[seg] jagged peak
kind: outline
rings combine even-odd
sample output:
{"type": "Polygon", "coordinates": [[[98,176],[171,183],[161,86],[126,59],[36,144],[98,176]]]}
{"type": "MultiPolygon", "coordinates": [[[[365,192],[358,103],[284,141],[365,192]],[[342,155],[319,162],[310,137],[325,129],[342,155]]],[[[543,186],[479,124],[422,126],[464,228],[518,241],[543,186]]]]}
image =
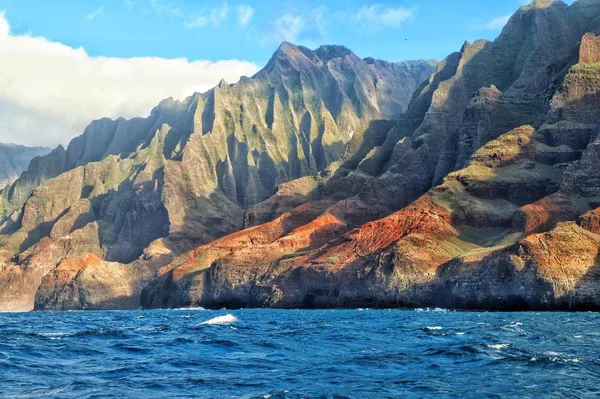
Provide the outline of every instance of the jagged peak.
{"type": "Polygon", "coordinates": [[[168,98],[161,100],[156,108],[169,109],[175,108],[181,105],[181,101],[177,100],[176,100],[172,97],[168,97],[168,98]]]}
{"type": "Polygon", "coordinates": [[[218,84],[218,88],[222,88],[221,89],[229,87],[229,84],[223,79],[221,79],[218,84]]]}
{"type": "Polygon", "coordinates": [[[253,76],[255,77],[259,77],[266,73],[272,71],[274,67],[282,61],[286,60],[289,61],[293,61],[300,57],[305,57],[300,49],[296,46],[290,42],[284,41],[279,46],[263,69],[262,69],[253,76]]]}
{"type": "Polygon", "coordinates": [[[155,116],[160,114],[164,112],[170,112],[175,111],[182,108],[186,106],[187,102],[190,97],[187,98],[183,101],[177,100],[172,97],[168,97],[168,98],[161,100],[158,105],[154,107],[151,111],[150,115],[155,116]]]}
{"type": "Polygon", "coordinates": [[[466,40],[460,50],[461,60],[461,64],[464,64],[470,60],[478,53],[484,49],[490,42],[484,39],[479,39],[471,43],[466,40]]]}
{"type": "Polygon", "coordinates": [[[570,6],[577,9],[578,9],[590,7],[594,8],[600,6],[600,0],[577,0],[570,6]]]}
{"type": "Polygon", "coordinates": [[[280,58],[293,58],[299,56],[297,55],[302,53],[299,47],[289,42],[285,41],[282,42],[274,53],[269,62],[270,64],[274,60],[280,58]]]}
{"type": "Polygon", "coordinates": [[[298,50],[298,47],[295,45],[289,42],[285,41],[283,41],[279,46],[275,53],[287,53],[298,50]]]}
{"type": "Polygon", "coordinates": [[[387,61],[376,59],[372,57],[367,57],[362,60],[369,65],[374,64],[377,62],[384,63],[388,63],[387,61]]]}
{"type": "Polygon", "coordinates": [[[346,47],[341,45],[323,45],[312,51],[314,53],[320,58],[325,61],[328,61],[332,59],[339,58],[343,58],[350,55],[355,55],[352,51],[346,47]]]}
{"type": "Polygon", "coordinates": [[[322,45],[317,48],[312,50],[307,47],[299,45],[297,46],[291,43],[284,41],[277,49],[272,58],[279,56],[293,57],[297,57],[300,53],[312,59],[315,55],[323,61],[328,61],[332,59],[345,57],[349,55],[354,55],[353,51],[342,45],[322,45]]]}
{"type": "Polygon", "coordinates": [[[84,130],[84,133],[89,130],[98,129],[102,129],[109,125],[113,124],[117,122],[122,118],[117,119],[117,120],[107,117],[101,117],[103,118],[93,120],[88,124],[84,130]]]}
{"type": "Polygon", "coordinates": [[[567,4],[560,0],[533,0],[532,2],[527,5],[520,7],[521,12],[522,11],[526,11],[534,9],[542,9],[557,6],[567,7],[567,4]]]}
{"type": "Polygon", "coordinates": [[[471,43],[469,41],[465,41],[462,46],[460,50],[460,53],[464,54],[469,52],[469,51],[482,49],[484,46],[490,43],[488,40],[482,39],[478,39],[471,43]]]}

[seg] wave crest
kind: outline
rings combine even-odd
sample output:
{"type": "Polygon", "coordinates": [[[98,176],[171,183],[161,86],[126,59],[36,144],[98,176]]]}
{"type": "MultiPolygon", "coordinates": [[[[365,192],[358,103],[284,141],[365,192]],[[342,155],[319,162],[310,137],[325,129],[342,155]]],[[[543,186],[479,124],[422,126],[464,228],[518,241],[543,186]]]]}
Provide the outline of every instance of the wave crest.
{"type": "Polygon", "coordinates": [[[227,325],[232,324],[238,321],[238,320],[234,315],[230,314],[225,314],[227,315],[218,316],[205,321],[199,324],[204,325],[227,325]]]}

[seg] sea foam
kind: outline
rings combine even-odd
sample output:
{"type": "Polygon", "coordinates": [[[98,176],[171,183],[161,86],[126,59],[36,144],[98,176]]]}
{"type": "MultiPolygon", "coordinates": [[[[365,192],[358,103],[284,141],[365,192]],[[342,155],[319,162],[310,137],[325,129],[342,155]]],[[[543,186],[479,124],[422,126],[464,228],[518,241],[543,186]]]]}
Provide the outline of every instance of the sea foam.
{"type": "Polygon", "coordinates": [[[489,344],[486,346],[492,349],[499,350],[507,348],[511,345],[509,344],[489,344]]]}
{"type": "Polygon", "coordinates": [[[218,316],[205,321],[199,324],[206,325],[228,325],[237,322],[238,320],[234,315],[230,314],[225,314],[227,315],[218,316]]]}

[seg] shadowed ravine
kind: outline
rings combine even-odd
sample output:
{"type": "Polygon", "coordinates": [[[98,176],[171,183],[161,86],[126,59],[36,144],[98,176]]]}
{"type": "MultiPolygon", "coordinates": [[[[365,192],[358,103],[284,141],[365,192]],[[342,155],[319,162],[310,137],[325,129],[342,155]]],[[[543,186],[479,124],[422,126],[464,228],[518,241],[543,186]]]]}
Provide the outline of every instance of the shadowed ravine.
{"type": "Polygon", "coordinates": [[[181,101],[163,100],[147,119],[95,121],[67,147],[35,160],[19,180],[2,191],[0,235],[0,308],[29,310],[187,307],[276,307],[280,308],[429,307],[506,310],[597,310],[600,305],[598,271],[600,184],[599,122],[600,80],[600,0],[580,0],[569,6],[560,1],[536,0],[516,11],[496,40],[470,42],[438,64],[425,61],[393,63],[359,58],[343,46],[324,46],[314,51],[284,42],[262,71],[233,85],[222,82],[212,90],[181,101]]]}

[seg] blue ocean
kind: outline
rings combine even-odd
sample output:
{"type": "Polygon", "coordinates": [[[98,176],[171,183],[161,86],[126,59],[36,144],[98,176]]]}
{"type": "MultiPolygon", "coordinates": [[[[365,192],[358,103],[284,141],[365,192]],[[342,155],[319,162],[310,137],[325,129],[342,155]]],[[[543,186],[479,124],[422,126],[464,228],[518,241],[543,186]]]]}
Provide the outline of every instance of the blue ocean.
{"type": "Polygon", "coordinates": [[[485,313],[436,310],[262,310],[212,311],[200,309],[155,311],[64,312],[0,314],[0,396],[8,398],[362,398],[490,397],[571,398],[599,397],[600,393],[600,313],[485,313]]]}

